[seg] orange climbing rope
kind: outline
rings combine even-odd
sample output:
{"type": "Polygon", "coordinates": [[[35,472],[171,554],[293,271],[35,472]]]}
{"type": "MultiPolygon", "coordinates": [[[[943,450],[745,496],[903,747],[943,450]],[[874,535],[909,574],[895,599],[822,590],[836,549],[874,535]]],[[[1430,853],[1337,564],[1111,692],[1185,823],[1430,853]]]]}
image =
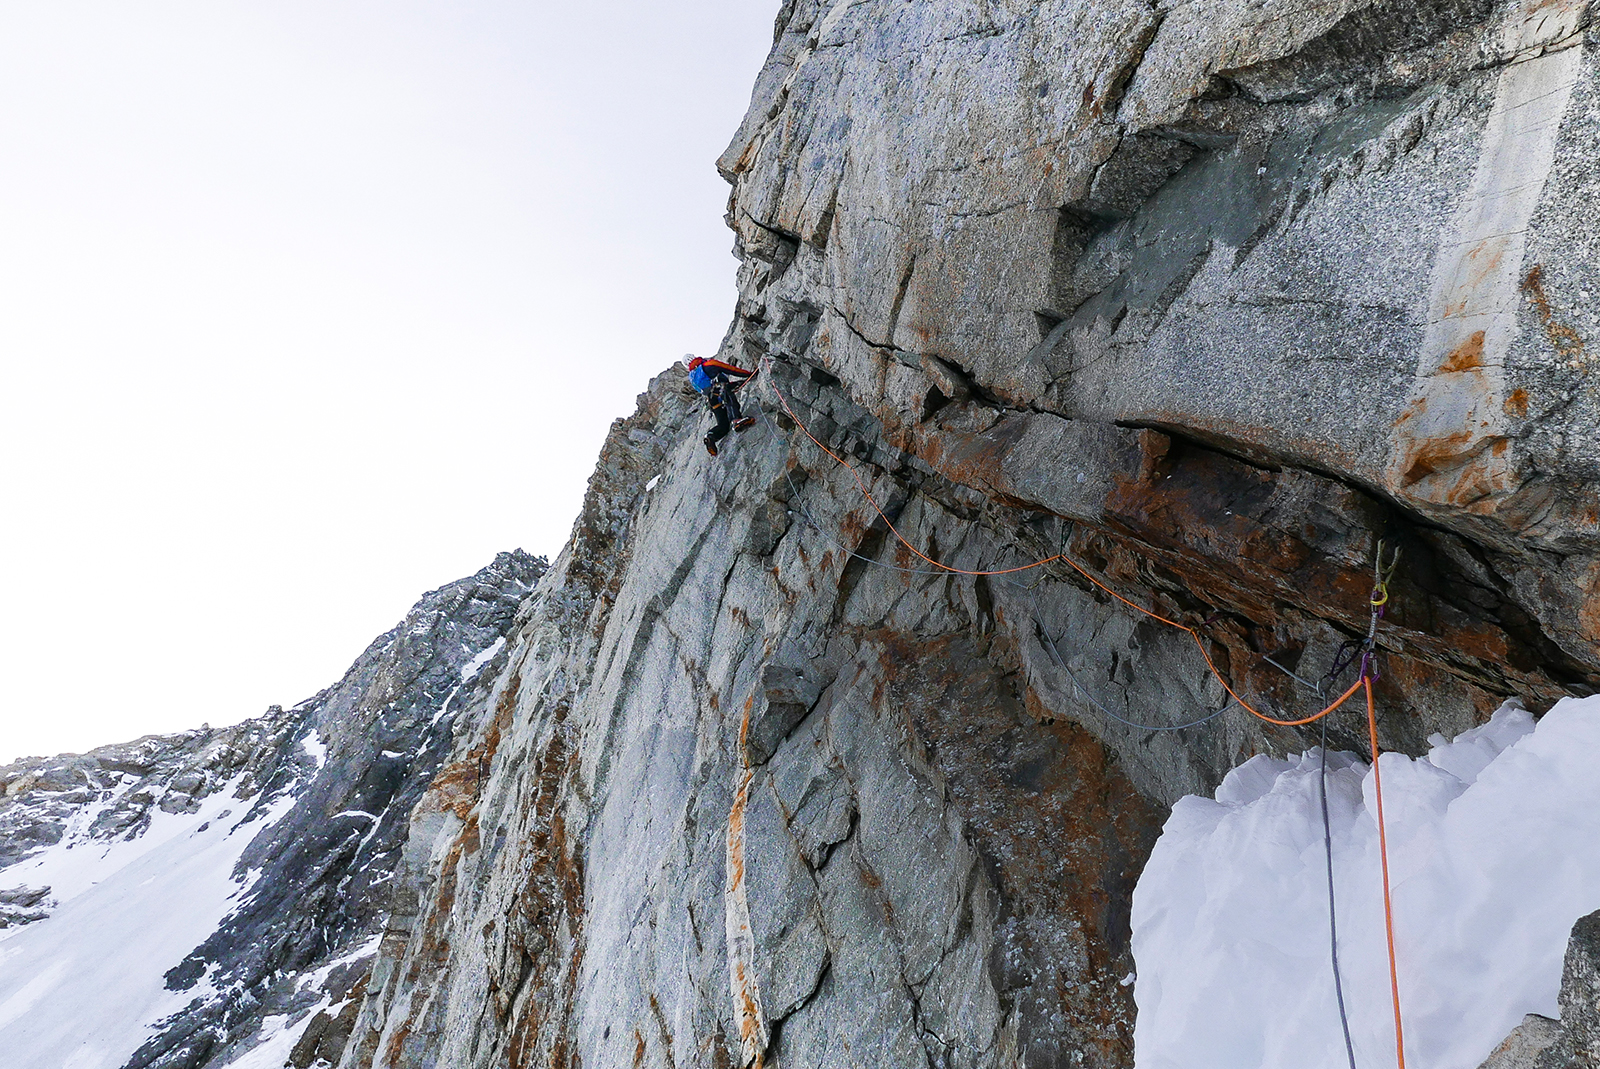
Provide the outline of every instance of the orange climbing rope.
{"type": "Polygon", "coordinates": [[[917,557],[939,569],[955,574],[974,576],[1004,575],[1032,569],[1058,561],[1064,562],[1105,593],[1140,613],[1189,634],[1196,644],[1209,670],[1231,697],[1250,713],[1265,722],[1280,726],[1300,726],[1314,722],[1330,714],[1346,702],[1361,686],[1359,680],[1323,710],[1304,719],[1286,720],[1274,718],[1254,708],[1238,695],[1216,667],[1197,629],[1170,619],[1136,604],[1112,589],[1063,552],[1025,565],[999,570],[967,570],[944,564],[928,556],[910,543],[880,506],[856,468],[821,442],[798,416],[774,380],[769,377],[769,382],[783,409],[810,441],[849,472],[864,496],[899,541],[917,557]]]}
{"type": "Polygon", "coordinates": [[[1405,1069],[1404,1044],[1396,959],[1393,916],[1381,779],[1374,699],[1370,676],[1364,671],[1361,680],[1366,692],[1370,746],[1373,758],[1372,770],[1374,778],[1384,895],[1385,923],[1390,972],[1396,1048],[1398,1069],[1405,1069]]]}
{"type": "MultiPolygon", "coordinates": [[[[1119,594],[1063,552],[1022,566],[993,570],[966,570],[947,565],[930,557],[912,545],[883,510],[856,468],[810,433],[772,377],[768,380],[786,414],[815,446],[849,471],[859,489],[901,544],[926,563],[949,573],[972,576],[1004,575],[1033,569],[1058,561],[1066,563],[1101,591],[1141,614],[1185,632],[1193,639],[1209,670],[1234,701],[1259,720],[1278,726],[1301,726],[1318,721],[1341,707],[1359,690],[1365,690],[1377,812],[1384,895],[1386,929],[1398,1069],[1405,1069],[1404,1048],[1387,847],[1372,678],[1367,657],[1363,657],[1360,678],[1325,708],[1309,717],[1292,720],[1277,719],[1261,712],[1242,699],[1217,668],[1198,630],[1149,610],[1119,594]]],[[[1371,599],[1372,622],[1367,639],[1369,652],[1375,635],[1377,623],[1389,598],[1380,541],[1375,585],[1371,599]]]]}
{"type": "MultiPolygon", "coordinates": [[[[1009,574],[1033,569],[1065,558],[1060,554],[1017,567],[995,570],[966,570],[944,564],[929,557],[914,546],[901,534],[876,500],[855,468],[817,439],[794,411],[774,381],[771,388],[785,411],[802,432],[821,450],[849,471],[864,496],[900,542],[916,556],[939,569],[956,574],[972,576],[988,576],[1009,574]]],[[[764,362],[770,362],[769,356],[764,362]]]]}

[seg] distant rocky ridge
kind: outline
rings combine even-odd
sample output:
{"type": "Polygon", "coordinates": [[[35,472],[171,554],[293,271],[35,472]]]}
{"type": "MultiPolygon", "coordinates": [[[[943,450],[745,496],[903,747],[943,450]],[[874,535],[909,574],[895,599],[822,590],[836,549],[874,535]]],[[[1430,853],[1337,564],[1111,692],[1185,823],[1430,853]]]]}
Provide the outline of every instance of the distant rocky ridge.
{"type": "Polygon", "coordinates": [[[167,987],[182,992],[204,976],[207,995],[155,1027],[153,1036],[125,1062],[129,1069],[222,1067],[261,1041],[263,1024],[277,1014],[294,1020],[299,1039],[292,1062],[300,1066],[337,1062],[353,1013],[337,1013],[363,986],[412,808],[448,748],[454,711],[493,670],[516,608],[544,571],[545,561],[520,551],[502,554],[480,573],[427,594],[397,627],[374,641],[338,683],[289,711],[275,707],[264,716],[232,727],[153,737],[50,760],[29,759],[0,769],[0,920],[13,925],[44,920],[54,906],[49,887],[16,887],[16,876],[53,848],[94,852],[118,843],[137,843],[157,813],[188,815],[226,785],[240,812],[290,798],[291,808],[245,847],[237,871],[255,874],[250,890],[210,938],[167,972],[167,987]],[[310,1020],[308,1007],[330,1007],[310,1020]]]}
{"type": "MultiPolygon", "coordinates": [[[[261,781],[303,720],[274,706],[264,717],[214,731],[208,728],[167,736],[148,736],[133,742],[102,747],[83,755],[63,755],[52,759],[28,758],[0,768],[5,800],[0,801],[0,873],[56,844],[75,846],[137,839],[150,825],[152,813],[192,814],[202,800],[243,774],[235,790],[243,808],[260,793],[261,781]]],[[[51,902],[48,888],[0,890],[0,908],[10,906],[28,908],[26,915],[0,913],[0,922],[23,923],[48,917],[51,902]]]]}

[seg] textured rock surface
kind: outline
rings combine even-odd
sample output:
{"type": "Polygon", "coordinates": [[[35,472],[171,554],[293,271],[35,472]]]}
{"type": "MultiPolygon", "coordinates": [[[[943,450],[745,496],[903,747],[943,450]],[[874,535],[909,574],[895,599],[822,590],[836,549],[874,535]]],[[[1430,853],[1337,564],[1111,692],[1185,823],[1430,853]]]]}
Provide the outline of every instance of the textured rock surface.
{"type": "Polygon", "coordinates": [[[1525,1015],[1523,1021],[1491,1055],[1479,1069],[1536,1069],[1540,1058],[1559,1040],[1560,1030],[1559,1022],[1536,1014],[1525,1015]]]}
{"type": "Polygon", "coordinates": [[[1559,1000],[1561,1016],[1560,1021],[1529,1014],[1480,1069],[1592,1069],[1600,1064],[1600,911],[1581,918],[1572,929],[1565,958],[1559,1000]]]}
{"type": "MultiPolygon", "coordinates": [[[[800,434],[774,391],[827,447],[848,457],[905,538],[931,556],[966,570],[1002,569],[1065,551],[1131,598],[1202,630],[1209,656],[1251,702],[1310,711],[1279,663],[1315,678],[1366,624],[1372,545],[1380,536],[1405,554],[1382,627],[1381,739],[1415,753],[1432,731],[1460,732],[1514,693],[1535,706],[1600,685],[1600,526],[1590,304],[1600,232],[1589,210],[1600,100],[1587,4],[1467,0],[1193,5],[788,1],[744,123],[721,161],[741,260],[737,316],[719,355],[769,367],[751,391],[771,417],[712,462],[698,449],[698,411],[674,370],[612,431],[572,541],[522,612],[494,691],[463,712],[448,763],[415,812],[395,909],[343,1066],[726,1066],[765,1058],[786,1066],[1129,1065],[1127,900],[1168,802],[1214,785],[1238,759],[1304,742],[1234,710],[1180,733],[1130,727],[1198,720],[1226,701],[1189,636],[1134,615],[1062,565],[989,578],[940,573],[900,545],[845,471],[800,434]]],[[[1351,716],[1332,724],[1336,745],[1366,749],[1351,716]]]]}

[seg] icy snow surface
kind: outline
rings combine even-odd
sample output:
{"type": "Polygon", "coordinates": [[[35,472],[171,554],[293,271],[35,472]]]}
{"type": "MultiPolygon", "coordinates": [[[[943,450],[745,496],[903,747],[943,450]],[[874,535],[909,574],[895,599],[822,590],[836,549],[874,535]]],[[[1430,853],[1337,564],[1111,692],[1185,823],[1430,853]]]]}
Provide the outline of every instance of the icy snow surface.
{"type": "MultiPolygon", "coordinates": [[[[1600,906],[1600,701],[1599,697],[1562,700],[1536,726],[1531,715],[1508,702],[1489,722],[1448,742],[1436,734],[1424,759],[1386,753],[1381,757],[1407,1062],[1411,1069],[1475,1069],[1527,1012],[1556,1017],[1561,967],[1570,926],[1600,906]]],[[[1133,950],[1137,961],[1135,1059],[1138,1069],[1336,1069],[1347,1064],[1329,963],[1326,869],[1318,791],[1318,750],[1289,760],[1254,757],[1229,773],[1213,800],[1190,796],[1176,804],[1133,895],[1133,950]]],[[[1348,753],[1332,753],[1328,778],[1342,973],[1358,1066],[1387,1067],[1396,1063],[1373,786],[1367,765],[1348,753]]]]}
{"type": "Polygon", "coordinates": [[[505,645],[505,638],[501,636],[496,638],[492,644],[480,652],[460,670],[460,678],[463,683],[471,681],[482,669],[505,645]]]}
{"type": "MultiPolygon", "coordinates": [[[[134,841],[109,844],[68,834],[45,852],[0,872],[0,886],[49,884],[61,906],[50,917],[17,930],[0,945],[0,1046],[7,1069],[117,1069],[153,1032],[148,1026],[211,991],[205,980],[184,993],[165,990],[164,974],[209,936],[249,886],[232,879],[233,867],[247,844],[294,804],[287,795],[248,823],[242,823],[252,803],[233,798],[233,783],[205,798],[198,813],[183,815],[153,811],[151,827],[134,841]]],[[[95,806],[83,815],[84,827],[94,818],[95,806]]]]}
{"type": "Polygon", "coordinates": [[[302,748],[315,761],[315,767],[319,770],[325,766],[327,758],[327,747],[316,730],[312,730],[301,741],[302,748]]]}
{"type": "MultiPolygon", "coordinates": [[[[332,1000],[325,995],[317,1003],[293,1015],[270,1015],[265,1017],[252,1047],[219,1069],[282,1069],[313,1015],[327,1010],[336,1015],[339,1008],[330,1009],[332,1000]]],[[[324,965],[300,979],[298,986],[301,991],[320,987],[336,968],[375,955],[382,936],[375,936],[352,951],[324,965]]]]}

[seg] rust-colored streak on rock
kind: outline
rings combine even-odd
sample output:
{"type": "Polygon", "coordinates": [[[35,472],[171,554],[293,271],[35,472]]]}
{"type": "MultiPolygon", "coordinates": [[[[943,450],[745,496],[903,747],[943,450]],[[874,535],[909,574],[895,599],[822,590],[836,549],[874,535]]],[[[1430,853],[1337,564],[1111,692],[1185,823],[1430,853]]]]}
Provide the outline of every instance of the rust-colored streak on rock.
{"type": "Polygon", "coordinates": [[[748,766],[748,737],[755,695],[753,693],[747,700],[743,708],[738,735],[738,744],[742,763],[748,766]]]}
{"type": "Polygon", "coordinates": [[[1483,367],[1485,334],[1484,330],[1478,330],[1448,355],[1441,364],[1439,370],[1446,373],[1463,372],[1483,367]]]}
{"type": "Polygon", "coordinates": [[[1550,345],[1573,368],[1579,367],[1586,363],[1585,345],[1581,337],[1571,327],[1559,322],[1543,285],[1542,264],[1535,264],[1525,276],[1521,288],[1526,293],[1540,318],[1550,345]]]}
{"type": "Polygon", "coordinates": [[[1211,452],[1191,451],[1171,478],[1151,481],[1117,478],[1106,502],[1106,515],[1141,540],[1163,548],[1187,550],[1236,573],[1246,585],[1264,578],[1281,587],[1304,587],[1309,580],[1320,592],[1329,592],[1340,584],[1334,574],[1318,574],[1313,551],[1301,536],[1302,525],[1282,526],[1269,522],[1278,486],[1273,473],[1234,462],[1211,452]]]}
{"type": "Polygon", "coordinates": [[[567,1045],[566,1028],[582,958],[583,872],[568,835],[562,804],[568,784],[576,774],[579,754],[570,744],[566,724],[570,709],[564,702],[551,712],[554,729],[536,758],[525,788],[530,795],[523,819],[523,885],[507,917],[507,930],[515,934],[506,960],[510,970],[499,979],[510,992],[507,1069],[522,1069],[534,1065],[564,1068],[576,1065],[576,1056],[567,1045]]]}
{"type": "Polygon", "coordinates": [[[464,821],[472,811],[480,790],[482,753],[474,751],[466,759],[445,765],[438,772],[420,803],[418,812],[437,811],[448,811],[464,821]]]}
{"type": "Polygon", "coordinates": [[[958,428],[953,431],[943,428],[984,410],[978,405],[949,405],[941,415],[941,427],[931,428],[919,435],[914,449],[920,457],[943,476],[961,484],[983,490],[995,500],[1009,504],[1021,504],[1004,493],[1002,488],[1008,484],[1001,469],[1006,456],[1027,431],[1026,419],[1003,419],[980,433],[962,433],[958,428]]]}
{"type": "Polygon", "coordinates": [[[449,812],[465,822],[477,804],[494,757],[500,745],[504,730],[509,726],[513,717],[521,681],[520,674],[513,674],[496,702],[495,715],[486,732],[484,743],[468,752],[466,756],[443,766],[435,776],[418,804],[416,813],[449,812]]]}
{"type": "MultiPolygon", "coordinates": [[[[1079,529],[1068,548],[1122,587],[1172,591],[1172,613],[1198,604],[1226,608],[1250,622],[1248,629],[1230,629],[1226,620],[1214,620],[1201,629],[1208,639],[1220,642],[1228,653],[1218,667],[1237,685],[1270,694],[1277,672],[1261,666],[1260,652],[1283,645],[1282,629],[1299,627],[1300,614],[1333,622],[1350,635],[1364,633],[1367,623],[1373,533],[1390,525],[1388,509],[1359,492],[1303,473],[1275,473],[1205,450],[1177,445],[1163,462],[1168,476],[1148,481],[1125,477],[1116,481],[1105,505],[1110,530],[1079,529]]],[[[1380,636],[1395,658],[1416,658],[1454,673],[1471,687],[1514,687],[1530,694],[1555,695],[1550,680],[1532,669],[1537,659],[1514,633],[1477,608],[1458,603],[1461,592],[1451,579],[1433,578],[1425,590],[1414,577],[1434,575],[1439,564],[1424,540],[1409,542],[1407,562],[1396,582],[1380,636]]]]}
{"type": "Polygon", "coordinates": [[[1505,414],[1514,418],[1522,418],[1526,416],[1529,408],[1529,396],[1526,390],[1521,388],[1516,388],[1509,394],[1502,407],[1505,414]]]}
{"type": "MultiPolygon", "coordinates": [[[[1137,793],[1110,751],[1081,728],[1043,710],[1033,692],[1018,693],[1013,650],[999,634],[980,640],[961,634],[923,641],[894,632],[875,632],[866,639],[879,645],[878,662],[889,683],[879,705],[902,714],[943,778],[968,835],[979,848],[999,896],[1004,944],[990,957],[995,986],[1012,992],[1033,1046],[1024,1056],[1028,1064],[1054,1064],[1082,1051],[1078,1064],[1094,1068],[1130,1064],[1133,1009],[1131,991],[1118,983],[1131,968],[1127,906],[1130,893],[1166,814],[1137,793]],[[1042,913],[1027,904],[1050,903],[1042,913]]],[[[863,882],[884,881],[862,869],[863,882]]]]}
{"type": "Polygon", "coordinates": [[[401,1059],[405,1049],[406,1042],[410,1035],[411,1029],[409,1022],[404,1022],[392,1034],[385,1048],[384,1064],[392,1066],[402,1064],[401,1059]]]}
{"type": "Polygon", "coordinates": [[[498,751],[504,732],[512,722],[514,715],[522,681],[520,672],[514,673],[497,699],[495,707],[495,715],[485,734],[484,760],[491,762],[498,751]]]}
{"type": "Polygon", "coordinates": [[[1448,435],[1427,439],[1409,441],[1404,466],[1403,485],[1410,486],[1433,474],[1460,466],[1464,457],[1470,457],[1474,436],[1471,431],[1464,430],[1448,435]]]}

